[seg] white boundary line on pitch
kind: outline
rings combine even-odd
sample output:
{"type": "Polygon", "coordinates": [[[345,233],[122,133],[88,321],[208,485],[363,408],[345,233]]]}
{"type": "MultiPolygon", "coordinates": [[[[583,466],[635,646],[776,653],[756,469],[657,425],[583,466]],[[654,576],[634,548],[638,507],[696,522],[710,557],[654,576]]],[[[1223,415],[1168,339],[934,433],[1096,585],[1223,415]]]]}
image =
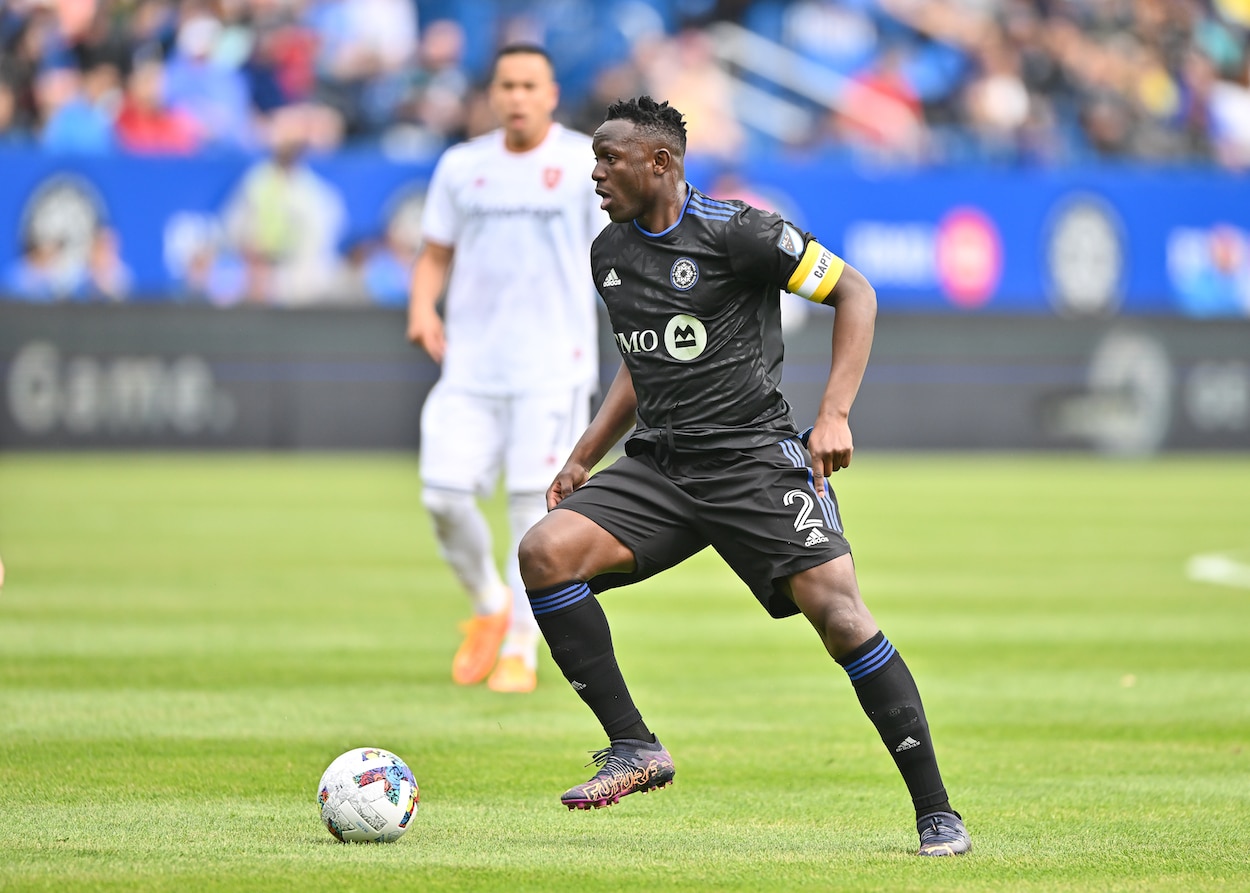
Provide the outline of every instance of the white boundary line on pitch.
{"type": "Polygon", "coordinates": [[[1191,580],[1241,588],[1250,588],[1250,562],[1233,557],[1234,553],[1209,553],[1196,555],[1187,560],[1186,573],[1191,580]]]}

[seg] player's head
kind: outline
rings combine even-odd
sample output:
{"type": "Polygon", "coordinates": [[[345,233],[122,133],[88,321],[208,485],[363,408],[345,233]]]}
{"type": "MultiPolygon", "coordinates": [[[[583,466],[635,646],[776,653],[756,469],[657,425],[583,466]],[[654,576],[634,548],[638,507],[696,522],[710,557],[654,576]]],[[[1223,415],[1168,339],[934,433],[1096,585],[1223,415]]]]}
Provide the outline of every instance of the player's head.
{"type": "Polygon", "coordinates": [[[647,136],[664,145],[677,157],[684,158],[687,136],[686,126],[681,113],[666,102],[657,102],[650,96],[644,95],[630,100],[620,100],[610,105],[605,116],[605,121],[621,120],[633,123],[636,131],[647,136]]]}
{"type": "Polygon", "coordinates": [[[603,206],[613,221],[621,222],[642,217],[659,203],[676,197],[684,180],[684,156],[686,145],[686,129],[681,113],[666,102],[659,103],[649,96],[641,96],[634,99],[618,101],[609,107],[604,121],[593,136],[596,164],[592,175],[597,184],[596,190],[604,199],[603,206]]]}
{"type": "Polygon", "coordinates": [[[508,147],[519,152],[532,149],[546,136],[558,103],[559,93],[551,60],[546,51],[538,45],[517,43],[505,46],[496,53],[489,90],[490,106],[503,126],[508,147]]]}

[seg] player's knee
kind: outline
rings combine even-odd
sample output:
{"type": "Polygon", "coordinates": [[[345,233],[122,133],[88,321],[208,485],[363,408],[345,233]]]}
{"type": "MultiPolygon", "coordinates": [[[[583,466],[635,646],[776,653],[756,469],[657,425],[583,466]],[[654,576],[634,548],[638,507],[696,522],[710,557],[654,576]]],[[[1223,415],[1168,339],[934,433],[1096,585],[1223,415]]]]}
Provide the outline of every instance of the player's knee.
{"type": "Polygon", "coordinates": [[[453,522],[457,517],[474,511],[474,497],[470,493],[455,491],[432,487],[425,487],[422,493],[422,501],[425,508],[433,517],[436,524],[445,525],[453,522]]]}
{"type": "Polygon", "coordinates": [[[529,590],[561,582],[568,577],[557,578],[560,573],[560,550],[555,537],[546,529],[547,525],[540,521],[528,529],[521,538],[518,547],[518,558],[522,579],[529,590]]]}
{"type": "Polygon", "coordinates": [[[791,594],[796,604],[821,637],[830,653],[836,655],[845,653],[860,643],[876,629],[875,622],[862,599],[847,557],[845,561],[840,560],[791,578],[791,594]]]}

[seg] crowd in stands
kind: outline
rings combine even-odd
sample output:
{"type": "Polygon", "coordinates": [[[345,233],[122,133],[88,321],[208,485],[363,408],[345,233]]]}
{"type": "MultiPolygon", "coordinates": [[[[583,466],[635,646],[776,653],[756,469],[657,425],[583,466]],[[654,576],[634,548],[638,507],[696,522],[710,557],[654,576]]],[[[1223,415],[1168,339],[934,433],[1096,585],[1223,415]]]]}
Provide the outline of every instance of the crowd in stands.
{"type": "Polygon", "coordinates": [[[545,45],[554,56],[564,91],[563,115],[574,125],[593,129],[607,101],[644,91],[669,99],[689,117],[693,150],[733,161],[757,151],[786,151],[905,164],[984,163],[1058,165],[1101,158],[1250,167],[1250,0],[9,0],[0,7],[0,145],[32,144],[63,152],[171,154],[261,150],[270,143],[275,112],[295,106],[312,149],[375,147],[397,157],[431,157],[453,142],[491,126],[482,91],[494,48],[509,40],[531,40],[545,45]],[[761,93],[739,91],[744,86],[774,98],[799,125],[770,128],[742,112],[761,93]],[[768,41],[738,57],[725,52],[722,23],[734,22],[768,41]],[[769,67],[790,69],[789,82],[760,73],[769,67]],[[796,92],[795,78],[821,88],[796,92]]]}
{"type": "MultiPolygon", "coordinates": [[[[1250,170],[1250,0],[5,0],[0,3],[0,160],[7,147],[76,155],[221,156],[248,158],[246,170],[214,221],[189,240],[175,265],[184,295],[224,305],[246,302],[301,304],[352,299],[402,306],[419,233],[410,221],[369,235],[346,232],[342,195],[306,162],[315,153],[369,151],[394,159],[430,162],[449,145],[494,127],[484,96],[495,49],[512,41],[546,46],[556,65],[564,122],[590,133],[612,100],[645,93],[669,100],[688,117],[690,151],[726,174],[750,158],[800,157],[835,164],[906,167],[954,164],[1049,168],[1108,161],[1250,170]]],[[[132,282],[117,233],[103,225],[77,242],[24,236],[18,257],[0,271],[0,295],[31,300],[124,300],[132,282]]]]}

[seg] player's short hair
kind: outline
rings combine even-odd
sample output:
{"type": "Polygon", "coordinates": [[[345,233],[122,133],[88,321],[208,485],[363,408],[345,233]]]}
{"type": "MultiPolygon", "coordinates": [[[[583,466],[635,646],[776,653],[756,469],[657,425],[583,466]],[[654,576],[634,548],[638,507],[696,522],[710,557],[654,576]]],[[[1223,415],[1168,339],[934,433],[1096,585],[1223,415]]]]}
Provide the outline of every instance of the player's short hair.
{"type": "Polygon", "coordinates": [[[515,55],[537,55],[544,59],[554,75],[554,64],[550,55],[545,48],[538,44],[527,42],[513,42],[505,45],[498,49],[492,62],[491,75],[491,81],[495,77],[500,59],[515,55]]]}
{"type": "Polygon", "coordinates": [[[644,95],[628,100],[619,100],[608,107],[605,120],[626,120],[634,123],[637,128],[663,137],[677,154],[684,156],[687,138],[686,126],[681,113],[666,101],[658,103],[650,95],[644,95]]]}

